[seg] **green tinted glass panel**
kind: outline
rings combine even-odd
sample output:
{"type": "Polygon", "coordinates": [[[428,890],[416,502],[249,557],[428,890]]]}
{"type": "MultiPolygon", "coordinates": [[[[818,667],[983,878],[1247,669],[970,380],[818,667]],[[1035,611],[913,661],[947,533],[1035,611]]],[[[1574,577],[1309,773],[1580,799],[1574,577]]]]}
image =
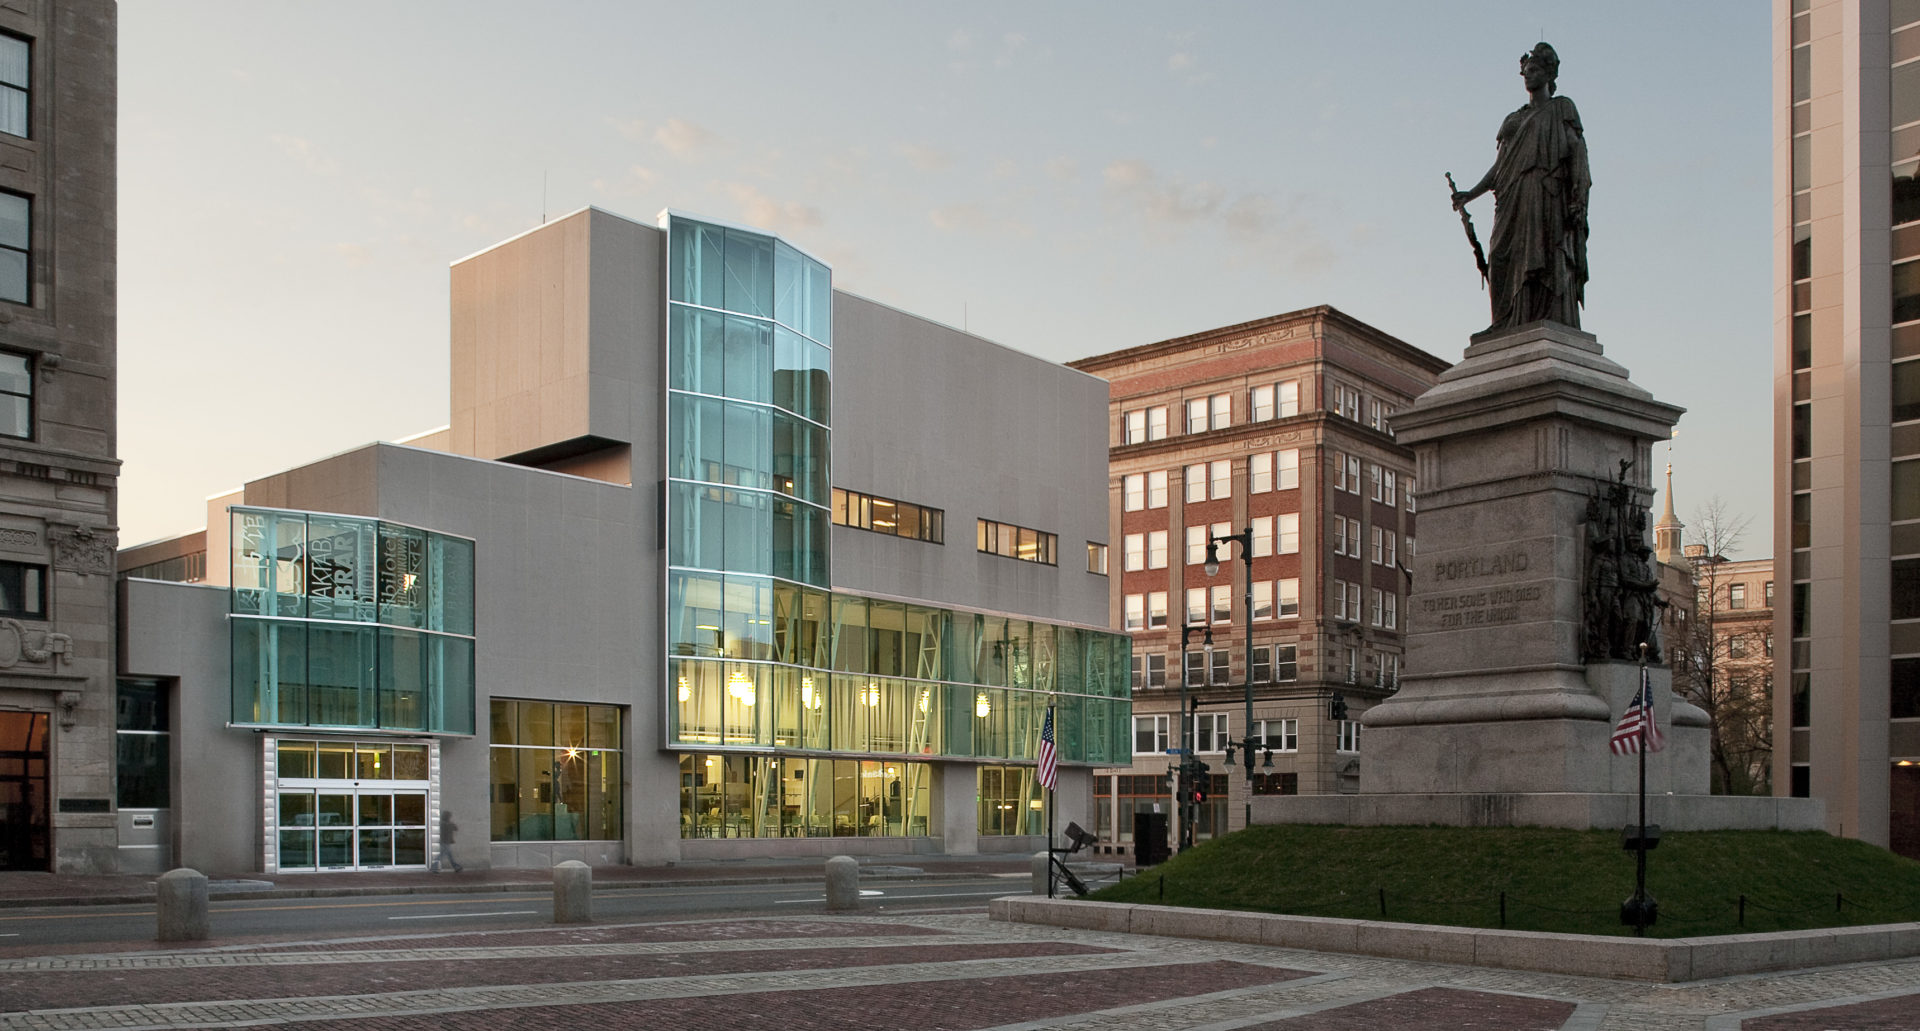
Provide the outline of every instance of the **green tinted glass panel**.
{"type": "Polygon", "coordinates": [[[440,535],[431,535],[433,563],[430,571],[431,627],[451,633],[471,635],[474,631],[474,545],[472,541],[440,535]]]}

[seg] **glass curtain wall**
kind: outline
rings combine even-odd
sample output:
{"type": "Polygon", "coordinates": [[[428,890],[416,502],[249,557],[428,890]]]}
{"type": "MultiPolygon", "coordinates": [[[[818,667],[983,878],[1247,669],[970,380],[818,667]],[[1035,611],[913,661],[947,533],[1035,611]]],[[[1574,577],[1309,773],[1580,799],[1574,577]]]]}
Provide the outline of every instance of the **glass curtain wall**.
{"type": "Polygon", "coordinates": [[[681,755],[680,811],[683,837],[904,837],[929,835],[932,766],[913,762],[692,753],[681,755]]]}
{"type": "Polygon", "coordinates": [[[231,721],[243,725],[367,728],[467,734],[474,731],[474,543],[469,539],[363,518],[236,507],[232,509],[231,593],[231,721]]]}
{"type": "Polygon", "coordinates": [[[491,841],[621,840],[623,836],[622,754],[619,707],[494,698],[490,703],[491,841]]]}

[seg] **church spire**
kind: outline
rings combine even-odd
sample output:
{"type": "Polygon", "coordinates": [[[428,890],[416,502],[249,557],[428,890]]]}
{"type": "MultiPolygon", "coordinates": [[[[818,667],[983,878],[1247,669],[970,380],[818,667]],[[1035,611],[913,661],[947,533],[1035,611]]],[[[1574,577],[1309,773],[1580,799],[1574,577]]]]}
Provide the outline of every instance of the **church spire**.
{"type": "Polygon", "coordinates": [[[1672,475],[1672,467],[1669,461],[1666,470],[1666,487],[1663,510],[1660,519],[1654,526],[1656,559],[1661,563],[1685,568],[1689,564],[1684,554],[1683,539],[1684,524],[1677,519],[1674,509],[1672,475]]]}

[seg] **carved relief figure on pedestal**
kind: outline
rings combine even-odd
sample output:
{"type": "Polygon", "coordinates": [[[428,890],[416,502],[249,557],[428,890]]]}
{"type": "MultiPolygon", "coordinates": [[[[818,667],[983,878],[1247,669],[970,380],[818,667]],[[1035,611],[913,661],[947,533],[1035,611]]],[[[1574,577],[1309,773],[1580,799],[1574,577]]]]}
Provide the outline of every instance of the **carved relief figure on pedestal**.
{"type": "Polygon", "coordinates": [[[1622,460],[1619,477],[1603,495],[1596,494],[1589,498],[1586,516],[1587,559],[1584,598],[1586,611],[1584,661],[1638,660],[1640,644],[1648,645],[1648,659],[1658,661],[1661,657],[1658,635],[1658,609],[1667,604],[1657,596],[1658,578],[1651,564],[1652,551],[1645,541],[1648,515],[1625,480],[1632,460],[1622,460]]]}

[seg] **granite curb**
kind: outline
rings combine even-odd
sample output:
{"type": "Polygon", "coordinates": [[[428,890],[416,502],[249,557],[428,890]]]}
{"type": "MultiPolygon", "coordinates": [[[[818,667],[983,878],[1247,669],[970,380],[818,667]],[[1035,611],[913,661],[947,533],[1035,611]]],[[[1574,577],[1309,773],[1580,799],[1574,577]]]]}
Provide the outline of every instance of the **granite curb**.
{"type": "Polygon", "coordinates": [[[1693,938],[1650,939],[1471,928],[1044,898],[1015,895],[989,901],[989,919],[1087,930],[1228,941],[1297,949],[1554,974],[1672,983],[1920,956],[1920,922],[1693,938]]]}
{"type": "MultiPolygon", "coordinates": [[[[222,888],[219,879],[209,884],[209,901],[356,897],[440,894],[477,894],[551,891],[551,877],[533,879],[439,884],[410,882],[354,885],[286,886],[283,881],[264,888],[222,888]]],[[[823,871],[809,874],[789,873],[750,875],[630,879],[594,878],[593,891],[677,887],[716,887],[758,884],[824,884],[823,871]]],[[[0,909],[120,905],[154,903],[156,879],[148,881],[144,889],[114,888],[91,894],[0,895],[0,909]]],[[[861,872],[860,882],[916,880],[970,880],[996,877],[1025,879],[1025,871],[925,871],[861,872]]]]}

